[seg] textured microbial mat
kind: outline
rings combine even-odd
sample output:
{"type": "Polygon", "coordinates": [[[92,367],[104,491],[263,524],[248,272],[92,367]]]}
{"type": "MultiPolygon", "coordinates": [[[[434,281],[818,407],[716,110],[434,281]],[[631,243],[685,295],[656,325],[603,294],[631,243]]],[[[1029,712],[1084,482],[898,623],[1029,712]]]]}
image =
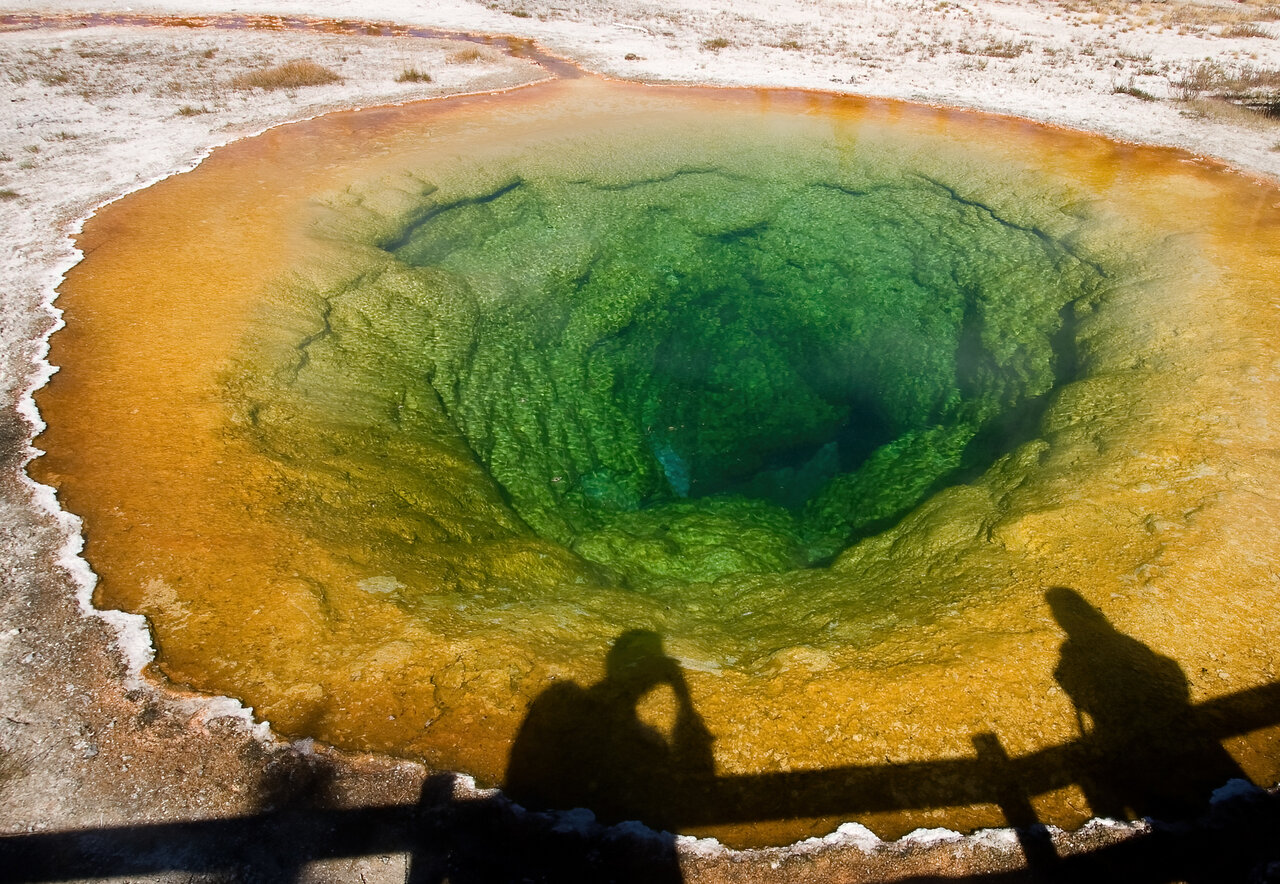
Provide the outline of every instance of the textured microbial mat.
{"type": "Polygon", "coordinates": [[[855,817],[887,837],[924,824],[966,829],[1026,816],[1069,827],[1096,813],[1144,813],[1161,767],[1201,769],[1165,790],[1200,792],[1233,774],[1271,783],[1280,771],[1275,727],[1249,693],[1272,683],[1279,640],[1276,279],[1280,274],[1280,193],[1178,154],[998,118],[817,94],[651,88],[582,79],[492,95],[328,116],[222,148],[199,167],[109,206],[87,225],[59,302],[67,315],[50,357],[61,369],[37,400],[48,425],[35,471],[83,521],[100,604],[148,616],[161,673],[177,685],[239,697],[281,732],[469,772],[536,807],[588,803],[604,820],[630,818],[745,843],[783,843],[855,817]],[[1147,777],[1119,797],[1094,782],[1122,756],[1147,777]]]}

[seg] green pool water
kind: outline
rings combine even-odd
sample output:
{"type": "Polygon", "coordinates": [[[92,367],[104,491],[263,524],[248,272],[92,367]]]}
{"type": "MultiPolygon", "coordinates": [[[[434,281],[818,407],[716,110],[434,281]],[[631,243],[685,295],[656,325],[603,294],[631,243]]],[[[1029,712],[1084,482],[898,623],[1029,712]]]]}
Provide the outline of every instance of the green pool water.
{"type": "Polygon", "coordinates": [[[1070,311],[1095,291],[1101,274],[1048,235],[1013,224],[925,176],[859,184],[813,179],[804,169],[731,171],[710,164],[655,179],[603,182],[592,178],[508,181],[493,190],[430,207],[386,248],[425,284],[451,291],[453,310],[433,318],[439,329],[417,345],[421,373],[470,447],[531,529],[601,567],[610,579],[638,589],[656,582],[704,582],[734,574],[788,571],[825,562],[856,538],[888,525],[962,470],[985,467],[1021,433],[1020,423],[1071,366],[1070,311]]]}
{"type": "Polygon", "coordinates": [[[628,132],[477,162],[458,158],[439,179],[425,170],[330,197],[321,229],[346,249],[341,283],[293,281],[272,309],[273,343],[258,343],[233,392],[256,444],[300,466],[297,519],[348,544],[373,570],[400,575],[386,584],[410,604],[444,588],[507,598],[583,585],[682,601],[765,578],[774,593],[798,571],[821,572],[858,541],[889,528],[934,492],[981,475],[994,461],[1032,438],[1053,389],[1077,373],[1076,325],[1110,283],[1108,271],[1076,241],[1081,219],[1041,206],[1015,211],[982,200],[965,171],[855,139],[843,144],[808,130],[740,132],[731,141],[679,126],[669,139],[628,132]],[[339,470],[360,499],[335,503],[324,476],[339,470]],[[287,352],[269,369],[262,359],[287,352]]]}

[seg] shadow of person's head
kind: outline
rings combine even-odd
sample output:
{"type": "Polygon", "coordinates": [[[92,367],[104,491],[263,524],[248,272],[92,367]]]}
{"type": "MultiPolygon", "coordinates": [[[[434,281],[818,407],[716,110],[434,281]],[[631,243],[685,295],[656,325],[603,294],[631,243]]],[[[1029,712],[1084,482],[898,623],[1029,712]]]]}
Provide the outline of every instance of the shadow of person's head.
{"type": "Polygon", "coordinates": [[[1114,628],[1102,612],[1090,603],[1076,591],[1067,587],[1055,586],[1046,591],[1045,598],[1056,621],[1070,637],[1080,639],[1115,632],[1114,628]]]}
{"type": "Polygon", "coordinates": [[[655,631],[636,629],[625,632],[618,637],[607,653],[605,661],[605,681],[611,694],[634,701],[641,697],[657,686],[670,683],[681,676],[678,663],[666,654],[661,636],[655,631]]]}

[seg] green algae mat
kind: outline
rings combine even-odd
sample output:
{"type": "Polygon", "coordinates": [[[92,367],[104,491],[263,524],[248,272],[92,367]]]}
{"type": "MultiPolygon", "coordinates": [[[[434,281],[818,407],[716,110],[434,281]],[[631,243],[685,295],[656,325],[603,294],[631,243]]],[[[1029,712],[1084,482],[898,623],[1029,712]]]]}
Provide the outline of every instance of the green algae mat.
{"type": "MultiPolygon", "coordinates": [[[[1279,626],[1272,552],[1277,526],[1270,424],[1276,401],[1273,290],[1280,198],[1270,187],[1177,155],[997,118],[824,95],[650,88],[581,80],[419,106],[334,115],[222,148],[200,167],[109,207],[88,225],[61,300],[68,326],[53,339],[59,373],[38,400],[49,426],[37,472],[85,522],[86,556],[101,578],[96,602],[147,616],[161,673],[177,685],[239,697],[282,733],[415,758],[499,785],[530,705],[552,685],[616,684],[619,636],[655,636],[663,664],[630,702],[634,729],[677,744],[696,720],[702,779],[970,758],[976,734],[994,734],[1012,757],[1081,739],[1080,701],[1054,677],[1064,633],[1045,600],[1052,586],[1072,586],[1119,630],[1179,665],[1194,703],[1270,683],[1279,626]]],[[[739,843],[777,843],[833,828],[832,802],[787,811],[788,820],[718,820],[708,798],[691,827],[739,843]]],[[[887,836],[921,825],[980,826],[1003,822],[999,807],[944,798],[851,812],[887,836]]],[[[1260,783],[1276,779],[1274,727],[1235,739],[1233,761],[1260,783]]],[[[1070,826],[1091,815],[1087,797],[1072,784],[1030,796],[1040,819],[1070,826]]]]}

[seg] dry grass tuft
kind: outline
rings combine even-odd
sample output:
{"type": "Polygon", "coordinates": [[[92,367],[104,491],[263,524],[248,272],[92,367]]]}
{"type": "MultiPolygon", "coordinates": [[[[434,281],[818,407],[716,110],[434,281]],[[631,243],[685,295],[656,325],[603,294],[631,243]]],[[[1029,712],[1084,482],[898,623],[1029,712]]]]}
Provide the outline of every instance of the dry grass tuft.
{"type": "Polygon", "coordinates": [[[1280,116],[1280,69],[1262,68],[1249,65],[1230,67],[1214,62],[1202,62],[1187,70],[1181,79],[1173,83],[1183,101],[1193,102],[1205,95],[1270,116],[1280,116]]]}
{"type": "Polygon", "coordinates": [[[266,90],[289,89],[333,83],[342,79],[337,73],[310,60],[295,60],[276,67],[268,68],[248,72],[235,76],[231,82],[232,87],[238,89],[260,88],[266,90]]]}
{"type": "Polygon", "coordinates": [[[424,72],[411,67],[403,70],[396,78],[396,82],[407,83],[428,83],[432,82],[432,77],[430,73],[424,72]]]}
{"type": "MultiPolygon", "coordinates": [[[[1234,0],[1230,3],[1184,2],[1171,3],[1166,0],[1058,0],[1055,6],[1063,13],[1078,20],[1099,24],[1117,20],[1132,28],[1140,27],[1161,28],[1186,34],[1193,33],[1208,36],[1217,28],[1230,28],[1255,22],[1275,21],[1280,19],[1280,5],[1272,0],[1234,0]]],[[[1258,36],[1253,34],[1242,33],[1236,36],[1258,36]]]]}
{"type": "Polygon", "coordinates": [[[1125,94],[1143,101],[1153,102],[1158,100],[1155,95],[1131,83],[1129,84],[1115,86],[1112,90],[1113,94],[1125,94]]]}
{"type": "Polygon", "coordinates": [[[732,45],[731,41],[723,37],[719,37],[706,40],[700,44],[702,49],[712,51],[718,51],[722,49],[727,48],[732,45]]]}
{"type": "Polygon", "coordinates": [[[0,189],[0,200],[6,201],[16,199],[20,197],[20,194],[15,190],[8,188],[0,189]]]}
{"type": "Polygon", "coordinates": [[[1172,26],[1188,26],[1192,29],[1204,29],[1214,26],[1234,27],[1257,21],[1275,20],[1280,7],[1272,6],[1262,6],[1246,3],[1233,3],[1228,5],[1190,4],[1172,5],[1164,15],[1164,24],[1172,26]]]}
{"type": "Polygon", "coordinates": [[[1030,43],[1026,41],[1007,40],[992,40],[977,46],[971,46],[963,44],[957,46],[956,51],[961,54],[1001,58],[1016,58],[1030,49],[1030,43]]]}
{"type": "Polygon", "coordinates": [[[447,63],[454,64],[465,64],[474,63],[483,60],[488,60],[486,55],[479,47],[471,46],[449,53],[446,57],[447,63]]]}
{"type": "Polygon", "coordinates": [[[1226,38],[1270,38],[1271,34],[1256,24],[1248,22],[1231,25],[1225,28],[1220,32],[1220,36],[1226,38]]]}
{"type": "Polygon", "coordinates": [[[1276,124],[1275,115],[1267,113],[1265,108],[1252,108],[1218,98],[1199,98],[1183,103],[1183,108],[1180,112],[1183,116],[1194,119],[1207,119],[1257,131],[1273,131],[1276,124]]]}

